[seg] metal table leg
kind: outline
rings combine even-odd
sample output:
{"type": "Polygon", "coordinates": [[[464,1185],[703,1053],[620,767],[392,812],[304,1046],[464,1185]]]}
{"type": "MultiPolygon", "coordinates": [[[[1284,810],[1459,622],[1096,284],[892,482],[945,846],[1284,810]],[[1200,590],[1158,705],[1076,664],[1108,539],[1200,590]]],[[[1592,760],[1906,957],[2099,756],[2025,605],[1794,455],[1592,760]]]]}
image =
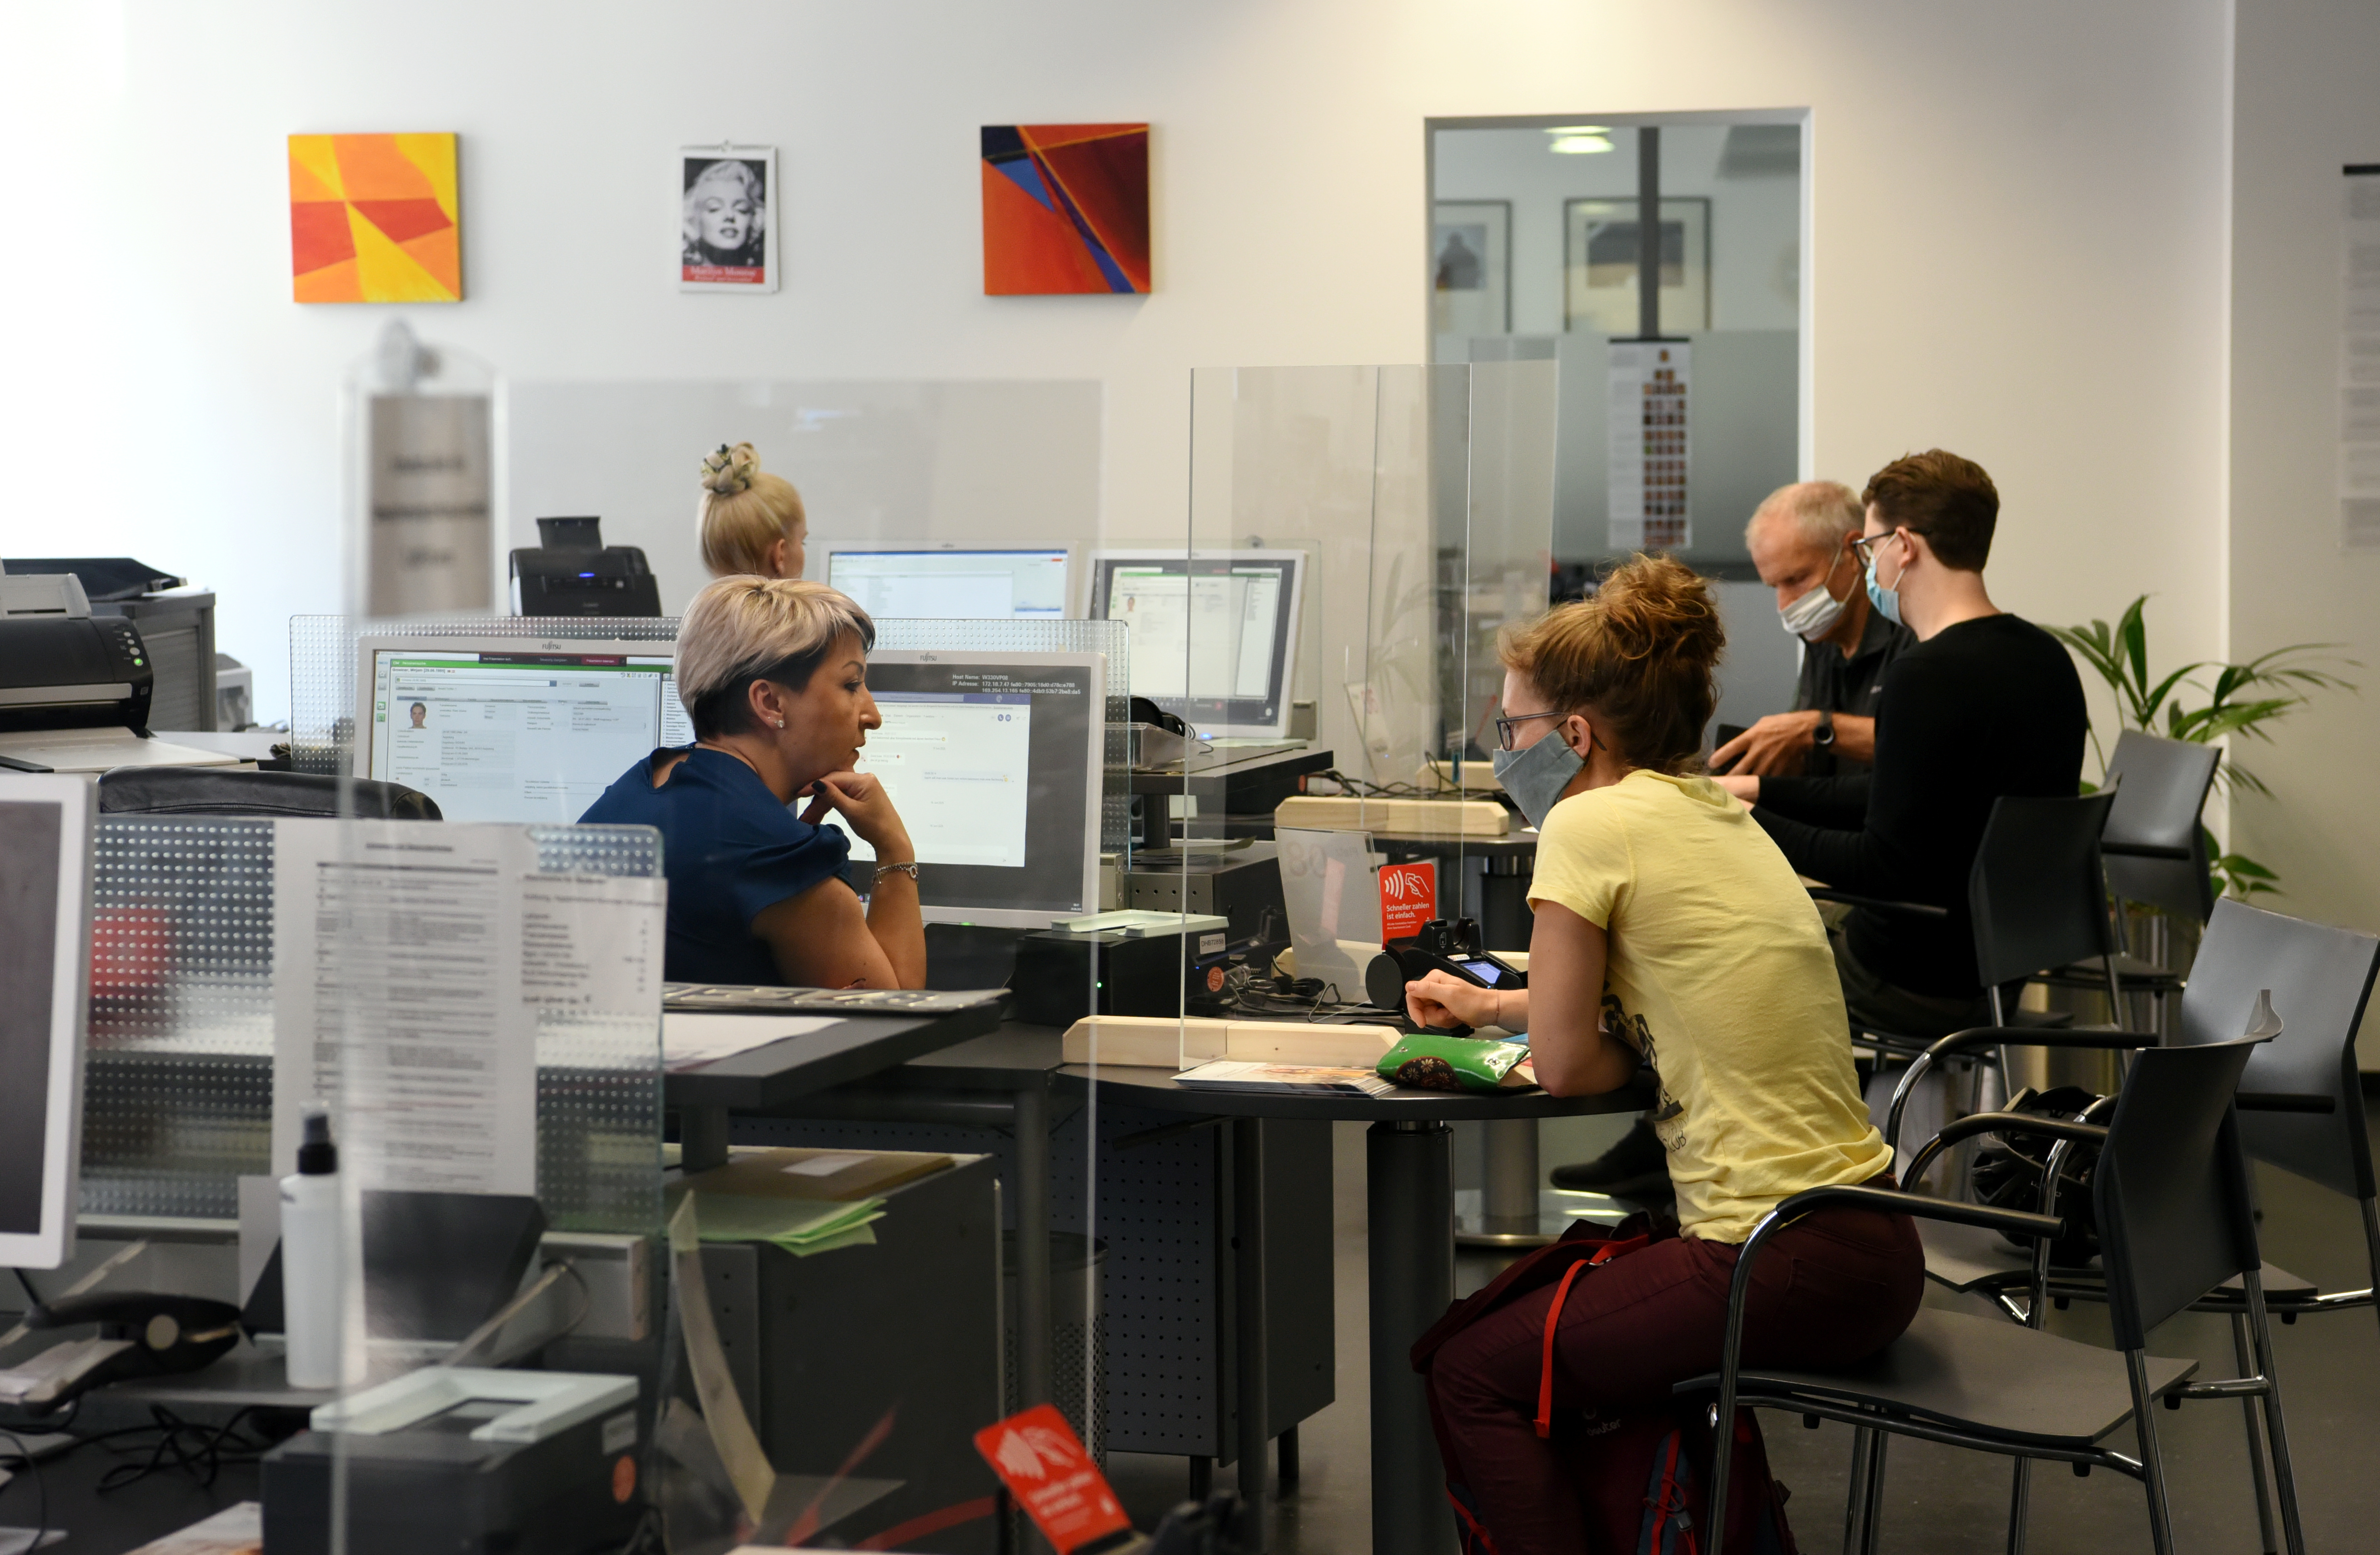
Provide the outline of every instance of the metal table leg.
{"type": "Polygon", "coordinates": [[[1452,1301],[1454,1250],[1450,1128],[1442,1123],[1383,1121],[1366,1131],[1372,1504],[1372,1547],[1377,1555],[1447,1555],[1457,1544],[1452,1515],[1443,1491],[1444,1475],[1429,1423],[1425,1380],[1410,1367],[1409,1347],[1452,1301]]]}
{"type": "Polygon", "coordinates": [[[1052,1293],[1051,1289],[1049,1093],[1046,1085],[1024,1087],[1014,1093],[1016,1216],[1019,1408],[1028,1408],[1051,1400],[1052,1293]]]}
{"type": "Polygon", "coordinates": [[[1264,1245],[1264,1154],[1261,1119],[1242,1116],[1232,1122],[1233,1179],[1233,1233],[1236,1308],[1236,1450],[1239,1492],[1247,1506],[1248,1555],[1259,1555],[1268,1547],[1270,1496],[1267,1485],[1269,1411],[1264,1245]]]}

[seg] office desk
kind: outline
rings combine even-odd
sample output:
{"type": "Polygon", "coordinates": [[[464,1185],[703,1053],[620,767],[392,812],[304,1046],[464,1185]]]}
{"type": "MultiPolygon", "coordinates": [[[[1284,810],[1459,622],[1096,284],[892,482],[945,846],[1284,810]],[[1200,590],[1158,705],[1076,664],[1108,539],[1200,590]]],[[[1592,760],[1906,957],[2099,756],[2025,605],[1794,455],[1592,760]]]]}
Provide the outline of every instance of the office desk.
{"type": "Polygon", "coordinates": [[[697,1069],[665,1074],[663,1103],[680,1113],[681,1167],[689,1173],[725,1164],[728,1155],[728,1117],[732,1112],[775,1111],[807,1095],[845,1084],[993,1030],[999,1024],[999,1008],[989,1006],[945,1014],[921,1016],[904,1014],[844,1016],[825,1028],[714,1060],[697,1069]]]}
{"type": "MultiPolygon", "coordinates": [[[[1235,1322],[1240,1335],[1239,1367],[1241,1493],[1266,1529],[1265,1352],[1261,1221],[1262,1140],[1252,1122],[1262,1118],[1366,1120],[1373,1549],[1385,1555],[1445,1555],[1456,1538],[1421,1379],[1409,1366],[1409,1347],[1452,1301],[1454,1238],[1450,1122],[1514,1120],[1634,1110],[1641,1104],[1631,1090],[1602,1097],[1560,1099],[1540,1091],[1511,1096],[1404,1091],[1377,1099],[1225,1092],[1180,1086],[1169,1070],[1101,1066],[1096,1073],[1100,1095],[1131,1105],[1232,1122],[1236,1242],[1235,1322]]],[[[1061,1088],[1089,1089],[1093,1071],[1071,1064],[1057,1071],[1061,1088]]]]}

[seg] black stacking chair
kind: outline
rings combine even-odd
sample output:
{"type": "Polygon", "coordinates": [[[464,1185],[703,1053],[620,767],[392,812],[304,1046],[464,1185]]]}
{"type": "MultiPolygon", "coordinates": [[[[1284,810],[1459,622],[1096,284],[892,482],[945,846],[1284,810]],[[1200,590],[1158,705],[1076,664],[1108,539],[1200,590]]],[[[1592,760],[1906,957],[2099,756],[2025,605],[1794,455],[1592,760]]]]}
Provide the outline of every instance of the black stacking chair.
{"type": "MultiPolygon", "coordinates": [[[[2265,1039],[2251,1059],[2238,1096],[2241,1139],[2248,1154],[2359,1201],[2370,1282],[2363,1289],[2330,1292],[2276,1265],[2261,1266],[2266,1308],[2292,1324],[2301,1314],[2380,1306],[2380,1212],[2354,1042],[2380,964],[2380,938],[2295,919],[2230,901],[2216,903],[2180,1010],[2180,1045],[2218,1044],[2249,1033],[2265,1039]]],[[[2017,1321],[2031,1321],[2033,1284],[2056,1305],[2107,1299],[2101,1270],[2032,1265],[1991,1233],[1963,1226],[1925,1227],[1928,1277],[1954,1290],[1984,1295],[2017,1321]]],[[[1960,1033],[1935,1046],[1952,1052],[1973,1044],[2110,1047],[2151,1041],[2144,1036],[2114,1032],[1960,1033]]],[[[2197,1301],[2194,1309],[2229,1315],[2240,1365],[2249,1365],[2248,1301],[2244,1282],[2231,1280],[2197,1301]]],[[[2243,1404],[2265,1550],[2277,1548],[2254,1410],[2243,1404]]],[[[1898,1095],[1887,1126],[1897,1137],[1901,1112],[1898,1095]]],[[[1923,1074],[1931,1057],[1912,1063],[1912,1074],[1923,1074]]]]}
{"type": "MultiPolygon", "coordinates": [[[[2107,899],[2099,839],[2119,790],[2072,797],[2002,797],[1996,802],[1969,877],[1968,898],[1977,964],[1996,1027],[2050,1027],[2063,1025],[2071,1017],[2012,1015],[2008,1006],[2023,983],[2056,968],[2094,956],[2104,960],[2116,948],[2107,899]]],[[[1929,905],[1873,899],[1819,886],[1809,888],[1811,897],[1912,917],[1949,917],[1947,910],[1929,905]]],[[[1854,1035],[1887,1053],[1912,1057],[1928,1051],[1928,1040],[1902,1034],[1863,1032],[1854,1035]]],[[[2111,1000],[2120,1000],[2119,974],[2110,961],[2102,974],[2111,1000]]]]}
{"type": "MultiPolygon", "coordinates": [[[[1913,1164],[1912,1178],[1955,1140],[2016,1124],[2068,1141],[2102,1145],[2093,1187],[2117,1352],[1994,1319],[1922,1307],[1904,1334],[1868,1362],[1829,1372],[1748,1367],[1741,1361],[1744,1304],[1758,1257],[1772,1233],[1807,1211],[1832,1204],[1863,1204],[1944,1222],[2046,1237],[2063,1232],[2058,1216],[1935,1199],[1869,1185],[1826,1186],[1792,1196],[1763,1220],[1742,1247],[1733,1275],[1720,1371],[1679,1385],[1680,1394],[1718,1393],[1715,1421],[1732,1422],[1737,1407],[1769,1408],[1846,1422],[1855,1429],[1846,1551],[1873,1555],[1879,1530],[1888,1442],[1901,1434],[2016,1458],[2009,1549],[2022,1551],[2031,1458],[2113,1469],[2143,1482],[2154,1549],[2170,1555],[2171,1523],[2154,1406],[2187,1399],[2241,1398],[2261,1403],[2269,1433],[2289,1555],[2304,1550],[2263,1290],[2253,1214],[2233,1097],[2257,1043],[2248,1039],[2140,1052],[2107,1126],[1988,1113],[1960,1120],[1928,1143],[1913,1164]],[[2150,1330],[2232,1278],[2242,1282],[2252,1355],[2237,1379],[2193,1383],[2197,1361],[2150,1356],[2145,1347],[2150,1330]],[[2130,1419],[2140,1456],[2126,1455],[2107,1440],[2130,1419]]],[[[1709,1505],[1725,1508],[1733,1431],[1721,1427],[1709,1505]]],[[[1723,1555],[1724,1516],[1714,1516],[1707,1555],[1723,1555]]],[[[2061,1149],[2044,1194],[2052,1203],[2061,1149]]]]}
{"type": "MultiPolygon", "coordinates": [[[[2120,936],[2124,902],[2141,903],[2173,917],[2204,923],[2215,909],[2216,893],[2201,834],[2202,813],[2215,778],[2220,752],[2215,747],[2161,738],[2135,729],[2121,732],[2108,765],[2108,785],[2120,785],[2101,839],[2108,890],[2117,902],[2116,917],[2120,936]]],[[[2141,957],[2120,943],[2112,957],[2126,987],[2155,997],[2161,1016],[2168,1000],[2180,990],[2182,979],[2168,966],[2141,957]]],[[[2105,966],[2080,960],[2045,979],[2059,987],[2096,987],[2107,974],[2105,966]]]]}
{"type": "MultiPolygon", "coordinates": [[[[288,818],[336,818],[339,814],[339,780],[323,774],[182,767],[126,767],[110,770],[97,780],[98,806],[101,814],[288,818]]],[[[431,797],[396,783],[361,779],[351,782],[353,814],[359,819],[440,820],[443,813],[431,797]]]]}

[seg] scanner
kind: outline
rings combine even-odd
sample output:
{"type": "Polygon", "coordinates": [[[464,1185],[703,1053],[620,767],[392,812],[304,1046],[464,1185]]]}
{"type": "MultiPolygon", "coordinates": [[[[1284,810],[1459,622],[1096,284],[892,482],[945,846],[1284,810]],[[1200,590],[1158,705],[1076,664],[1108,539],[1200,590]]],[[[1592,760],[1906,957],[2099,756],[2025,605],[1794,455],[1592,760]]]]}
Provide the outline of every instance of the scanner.
{"type": "Polygon", "coordinates": [[[657,584],[641,547],[602,545],[599,516],[539,517],[540,546],[512,550],[510,565],[514,613],[526,616],[608,616],[657,617],[662,614],[657,584]]]}
{"type": "Polygon", "coordinates": [[[134,623],[122,617],[94,617],[80,580],[71,573],[38,575],[0,574],[0,731],[125,727],[145,739],[154,686],[153,662],[134,623]]]}

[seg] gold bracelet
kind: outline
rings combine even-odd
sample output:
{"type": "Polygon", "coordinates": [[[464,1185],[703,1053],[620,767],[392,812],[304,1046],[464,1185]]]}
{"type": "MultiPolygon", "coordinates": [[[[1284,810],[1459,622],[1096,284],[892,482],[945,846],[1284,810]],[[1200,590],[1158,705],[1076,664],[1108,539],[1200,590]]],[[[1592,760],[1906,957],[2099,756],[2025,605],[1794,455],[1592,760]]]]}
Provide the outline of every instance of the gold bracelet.
{"type": "Polygon", "coordinates": [[[917,860],[898,863],[880,863],[875,866],[873,880],[880,882],[888,873],[905,873],[914,882],[918,880],[919,864],[917,860]]]}

